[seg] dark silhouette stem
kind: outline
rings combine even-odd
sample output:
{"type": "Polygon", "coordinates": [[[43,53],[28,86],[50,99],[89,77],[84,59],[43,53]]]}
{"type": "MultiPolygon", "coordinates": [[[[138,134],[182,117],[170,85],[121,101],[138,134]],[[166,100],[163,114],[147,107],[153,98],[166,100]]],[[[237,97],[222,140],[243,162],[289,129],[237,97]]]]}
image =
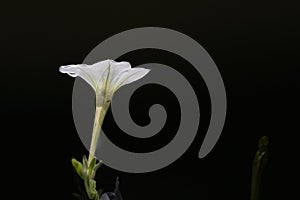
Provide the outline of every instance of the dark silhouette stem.
{"type": "Polygon", "coordinates": [[[268,137],[264,136],[259,140],[258,145],[258,149],[253,160],[252,171],[252,175],[251,194],[251,200],[259,200],[260,187],[262,174],[263,171],[267,162],[268,154],[268,145],[269,141],[268,137]]]}

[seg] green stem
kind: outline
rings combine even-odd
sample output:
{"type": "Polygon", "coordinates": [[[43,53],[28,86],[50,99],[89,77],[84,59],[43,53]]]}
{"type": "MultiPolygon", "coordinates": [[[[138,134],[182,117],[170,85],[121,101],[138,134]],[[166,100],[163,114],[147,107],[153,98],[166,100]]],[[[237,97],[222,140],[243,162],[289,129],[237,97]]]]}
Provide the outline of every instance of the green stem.
{"type": "Polygon", "coordinates": [[[109,103],[108,105],[104,105],[102,106],[96,107],[95,115],[93,129],[92,137],[89,154],[88,163],[89,164],[95,156],[95,152],[96,150],[97,144],[99,140],[101,129],[104,119],[106,113],[109,106],[109,103]]]}

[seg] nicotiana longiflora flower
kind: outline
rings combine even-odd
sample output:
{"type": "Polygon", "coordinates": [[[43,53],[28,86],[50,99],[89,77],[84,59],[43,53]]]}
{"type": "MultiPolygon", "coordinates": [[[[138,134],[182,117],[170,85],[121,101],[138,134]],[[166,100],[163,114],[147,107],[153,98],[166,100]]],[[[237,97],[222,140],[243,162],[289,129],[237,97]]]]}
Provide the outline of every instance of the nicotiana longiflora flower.
{"type": "Polygon", "coordinates": [[[90,65],[82,64],[61,66],[59,69],[60,72],[69,74],[70,76],[75,77],[79,76],[83,79],[94,89],[96,98],[96,108],[93,131],[91,145],[90,147],[88,163],[90,163],[94,157],[97,144],[99,137],[102,124],[107,110],[113,97],[113,95],[120,87],[138,80],[145,76],[150,70],[143,68],[131,68],[130,62],[116,62],[112,60],[106,60],[90,65]]]}

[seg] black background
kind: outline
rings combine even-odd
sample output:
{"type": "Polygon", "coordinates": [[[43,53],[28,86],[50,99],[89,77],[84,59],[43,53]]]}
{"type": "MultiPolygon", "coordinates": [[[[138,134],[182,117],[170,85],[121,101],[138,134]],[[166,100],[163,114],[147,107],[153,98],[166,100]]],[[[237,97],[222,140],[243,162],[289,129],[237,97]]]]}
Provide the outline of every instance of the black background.
{"type": "MultiPolygon", "coordinates": [[[[87,54],[104,39],[127,29],[148,26],[157,26],[177,30],[195,39],[207,50],[218,66],[226,87],[228,102],[228,110],[226,122],[221,138],[211,153],[203,159],[196,158],[207,127],[209,115],[209,101],[205,85],[200,77],[196,77],[191,66],[177,56],[166,52],[156,50],[142,50],[129,53],[117,59],[130,61],[133,66],[149,62],[161,62],[177,69],[188,78],[198,93],[203,119],[196,140],[185,154],[173,164],[159,171],[143,174],[130,174],[116,171],[103,165],[98,174],[98,186],[108,191],[113,189],[116,176],[121,178],[120,188],[125,200],[146,199],[249,199],[250,193],[251,166],[258,139],[265,134],[270,137],[270,159],[263,178],[262,199],[289,199],[297,195],[298,180],[296,166],[298,160],[297,147],[300,79],[298,54],[299,50],[299,7],[295,1],[219,1],[215,0],[187,1],[115,1],[66,1],[58,2],[28,1],[12,2],[8,5],[1,6],[1,65],[1,117],[3,149],[2,167],[3,181],[11,198],[50,199],[72,199],[71,193],[78,189],[74,181],[74,174],[70,161],[72,157],[79,159],[87,152],[78,136],[73,122],[71,104],[72,90],[74,79],[58,73],[58,66],[74,63],[81,63],[87,54]]],[[[137,91],[132,98],[130,109],[134,120],[140,125],[149,123],[146,107],[159,102],[168,106],[170,123],[177,124],[179,115],[176,100],[166,88],[154,85],[148,85],[137,91]]],[[[115,131],[110,138],[119,145],[134,151],[145,151],[151,149],[153,144],[158,148],[170,141],[174,127],[169,124],[164,133],[160,133],[160,137],[150,142],[140,143],[129,138],[123,133],[115,131]]],[[[104,129],[118,130],[109,112],[104,124],[104,129]]]]}

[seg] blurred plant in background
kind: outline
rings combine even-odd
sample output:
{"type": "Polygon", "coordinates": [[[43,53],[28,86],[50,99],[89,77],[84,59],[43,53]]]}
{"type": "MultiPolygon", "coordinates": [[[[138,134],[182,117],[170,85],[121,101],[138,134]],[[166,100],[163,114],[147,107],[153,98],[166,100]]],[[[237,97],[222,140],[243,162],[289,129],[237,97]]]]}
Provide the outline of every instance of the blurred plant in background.
{"type": "Polygon", "coordinates": [[[262,136],[264,137],[261,137],[258,143],[258,149],[255,155],[253,161],[252,170],[252,174],[251,193],[251,200],[258,200],[260,191],[261,179],[263,171],[267,163],[268,155],[268,148],[269,140],[267,136],[262,136]]]}

